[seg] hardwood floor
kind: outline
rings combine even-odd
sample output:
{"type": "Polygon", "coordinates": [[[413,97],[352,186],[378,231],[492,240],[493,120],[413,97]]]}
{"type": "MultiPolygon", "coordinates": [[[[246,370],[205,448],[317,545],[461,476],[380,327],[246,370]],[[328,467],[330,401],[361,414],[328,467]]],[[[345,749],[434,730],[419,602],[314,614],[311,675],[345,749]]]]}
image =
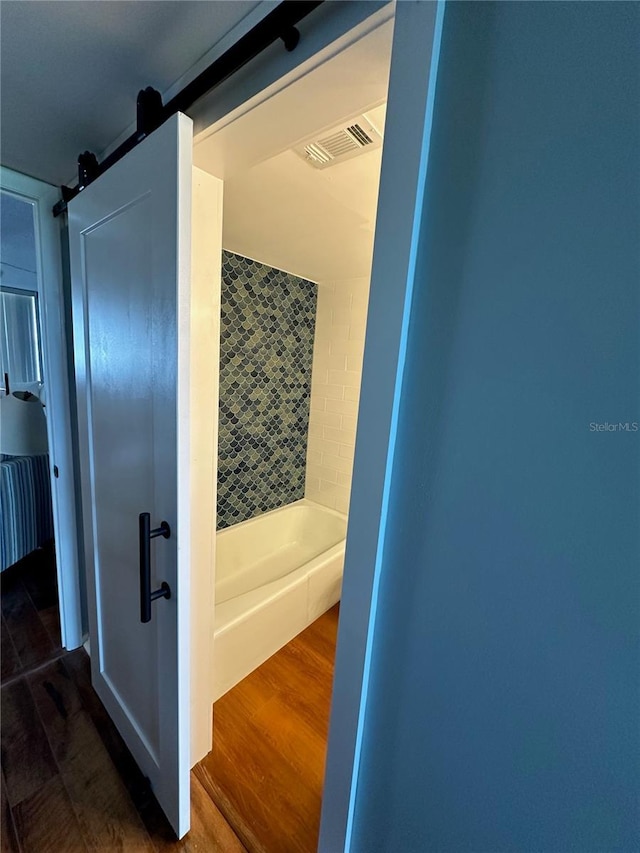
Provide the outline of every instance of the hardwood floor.
{"type": "Polygon", "coordinates": [[[214,708],[214,750],[191,774],[191,832],[178,842],[134,760],[91,686],[89,660],[83,648],[67,654],[60,646],[54,561],[45,552],[38,553],[0,576],[2,591],[2,647],[0,817],[1,850],[10,853],[67,853],[90,851],[245,853],[283,853],[316,850],[338,614],[336,606],[220,700],[214,708]]]}
{"type": "Polygon", "coordinates": [[[0,575],[1,593],[1,681],[3,685],[12,679],[62,654],[54,548],[48,548],[36,551],[5,571],[0,575]]]}
{"type": "Polygon", "coordinates": [[[244,853],[244,847],[201,785],[192,773],[192,829],[184,841],[178,842],[129,751],[91,687],[89,660],[83,648],[67,654],[60,645],[54,554],[39,550],[0,575],[2,622],[1,650],[2,670],[1,709],[0,842],[3,853],[73,853],[77,851],[128,851],[132,853],[176,851],[218,853],[244,853]]]}
{"type": "Polygon", "coordinates": [[[193,771],[220,809],[250,853],[313,853],[317,846],[339,609],[335,606],[218,701],[214,706],[213,750],[193,771]]]}

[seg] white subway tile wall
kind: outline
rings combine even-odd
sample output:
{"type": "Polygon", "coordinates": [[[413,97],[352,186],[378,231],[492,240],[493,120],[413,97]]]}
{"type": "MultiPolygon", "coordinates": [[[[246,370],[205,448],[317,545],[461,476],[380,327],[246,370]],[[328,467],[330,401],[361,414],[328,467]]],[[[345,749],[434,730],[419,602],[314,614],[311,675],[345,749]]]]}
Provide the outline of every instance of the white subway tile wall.
{"type": "Polygon", "coordinates": [[[349,506],[353,462],[370,280],[365,278],[319,283],[314,345],[305,492],[306,498],[347,514],[349,506]]]}

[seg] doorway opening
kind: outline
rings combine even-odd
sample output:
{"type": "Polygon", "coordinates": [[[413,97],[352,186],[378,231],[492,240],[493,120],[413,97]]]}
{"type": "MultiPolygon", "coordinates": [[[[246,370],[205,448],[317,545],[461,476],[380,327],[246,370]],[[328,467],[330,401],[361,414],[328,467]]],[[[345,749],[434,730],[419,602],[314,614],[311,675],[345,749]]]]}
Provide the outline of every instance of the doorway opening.
{"type": "Polygon", "coordinates": [[[3,191],[0,197],[2,275],[0,289],[0,417],[2,424],[0,435],[0,483],[2,510],[0,526],[0,581],[2,589],[2,684],[17,677],[62,653],[62,645],[54,537],[54,519],[52,502],[50,449],[47,425],[47,398],[50,388],[45,376],[43,355],[41,302],[39,292],[36,236],[33,207],[28,202],[3,191]]]}
{"type": "Polygon", "coordinates": [[[315,850],[317,845],[354,452],[391,51],[392,24],[390,20],[277,94],[222,128],[198,135],[194,147],[194,166],[224,182],[219,377],[216,471],[216,528],[211,595],[213,642],[210,691],[214,702],[212,750],[194,769],[197,778],[249,850],[315,850]]]}

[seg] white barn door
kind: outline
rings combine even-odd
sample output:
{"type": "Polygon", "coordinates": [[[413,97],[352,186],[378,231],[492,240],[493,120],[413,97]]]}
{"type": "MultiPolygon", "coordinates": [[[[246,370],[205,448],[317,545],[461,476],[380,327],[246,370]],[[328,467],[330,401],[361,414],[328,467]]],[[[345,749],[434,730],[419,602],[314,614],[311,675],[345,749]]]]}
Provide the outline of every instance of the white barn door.
{"type": "Polygon", "coordinates": [[[181,113],[173,117],[68,204],[73,300],[73,326],[79,417],[84,539],[88,580],[92,679],[94,687],[151,785],[179,838],[189,830],[190,711],[189,652],[190,628],[189,365],[192,145],[192,121],[181,113]],[[157,591],[168,596],[154,598],[157,591]]]}

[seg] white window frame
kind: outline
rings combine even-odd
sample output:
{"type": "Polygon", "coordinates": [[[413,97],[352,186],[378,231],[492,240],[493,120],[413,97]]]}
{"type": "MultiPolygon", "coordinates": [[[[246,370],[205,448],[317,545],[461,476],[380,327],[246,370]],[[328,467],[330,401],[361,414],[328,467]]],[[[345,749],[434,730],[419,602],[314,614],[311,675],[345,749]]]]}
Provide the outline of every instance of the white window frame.
{"type": "MultiPolygon", "coordinates": [[[[0,287],[0,292],[3,293],[32,297],[33,301],[32,306],[33,317],[35,324],[35,333],[36,355],[37,367],[39,379],[22,381],[18,381],[17,384],[22,385],[26,384],[31,385],[38,382],[43,383],[42,338],[41,325],[39,319],[40,313],[38,291],[34,289],[23,287],[18,283],[13,283],[8,285],[3,282],[0,287]]],[[[16,381],[13,377],[11,370],[9,368],[8,373],[10,384],[10,389],[16,390],[16,381]]],[[[0,328],[0,333],[8,337],[8,330],[6,327],[6,314],[4,328],[0,328]]],[[[4,387],[4,377],[0,377],[0,387],[4,387]]],[[[6,270],[2,269],[3,275],[6,270]]]]}

